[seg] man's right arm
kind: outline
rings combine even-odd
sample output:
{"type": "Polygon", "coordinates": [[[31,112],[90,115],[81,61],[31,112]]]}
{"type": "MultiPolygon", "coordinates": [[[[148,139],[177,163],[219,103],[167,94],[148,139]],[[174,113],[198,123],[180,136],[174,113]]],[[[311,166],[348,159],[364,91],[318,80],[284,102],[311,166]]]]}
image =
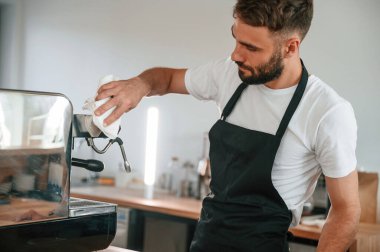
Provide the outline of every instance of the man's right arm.
{"type": "Polygon", "coordinates": [[[189,93],[186,89],[184,80],[185,78],[186,69],[159,68],[155,68],[145,71],[137,77],[141,79],[145,82],[151,84],[151,89],[147,96],[158,95],[162,95],[170,93],[187,94],[189,93]]]}
{"type": "Polygon", "coordinates": [[[122,116],[122,114],[129,111],[138,105],[138,104],[144,96],[162,95],[170,93],[188,94],[185,85],[185,77],[186,69],[157,68],[153,68],[143,72],[138,76],[127,80],[115,81],[106,84],[99,88],[96,100],[104,99],[110,97],[111,99],[97,109],[95,113],[99,115],[116,106],[116,109],[103,121],[107,126],[122,116]]]}

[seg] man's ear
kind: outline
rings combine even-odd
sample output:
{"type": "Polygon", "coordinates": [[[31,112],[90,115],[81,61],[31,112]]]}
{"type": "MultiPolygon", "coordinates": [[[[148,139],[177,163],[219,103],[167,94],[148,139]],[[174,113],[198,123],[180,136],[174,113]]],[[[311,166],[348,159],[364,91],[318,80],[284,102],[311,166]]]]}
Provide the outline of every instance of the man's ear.
{"type": "Polygon", "coordinates": [[[285,42],[285,52],[284,57],[287,58],[293,57],[294,55],[298,55],[299,52],[300,40],[298,37],[293,37],[289,39],[285,42]]]}

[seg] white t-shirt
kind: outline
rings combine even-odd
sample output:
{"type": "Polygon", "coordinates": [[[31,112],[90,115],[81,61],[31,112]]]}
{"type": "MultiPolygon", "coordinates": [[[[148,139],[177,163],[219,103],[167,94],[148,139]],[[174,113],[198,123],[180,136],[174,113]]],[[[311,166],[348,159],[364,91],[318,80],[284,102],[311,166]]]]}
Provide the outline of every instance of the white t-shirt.
{"type": "MultiPolygon", "coordinates": [[[[298,225],[301,216],[304,202],[311,196],[315,188],[317,180],[321,173],[329,177],[335,178],[344,177],[353,171],[356,166],[356,158],[355,154],[357,135],[357,127],[354,112],[349,102],[340,97],[332,88],[314,75],[310,75],[305,92],[300,103],[291,120],[280,144],[274,163],[272,174],[272,180],[275,187],[293,214],[292,225],[298,225]]],[[[231,114],[227,117],[226,121],[233,124],[249,129],[264,132],[275,135],[287,107],[295,91],[296,86],[283,89],[271,89],[263,85],[250,85],[245,89],[231,114]]],[[[200,100],[214,100],[221,112],[236,89],[242,81],[239,78],[237,65],[229,58],[187,70],[185,77],[186,87],[190,94],[200,100]]]]}

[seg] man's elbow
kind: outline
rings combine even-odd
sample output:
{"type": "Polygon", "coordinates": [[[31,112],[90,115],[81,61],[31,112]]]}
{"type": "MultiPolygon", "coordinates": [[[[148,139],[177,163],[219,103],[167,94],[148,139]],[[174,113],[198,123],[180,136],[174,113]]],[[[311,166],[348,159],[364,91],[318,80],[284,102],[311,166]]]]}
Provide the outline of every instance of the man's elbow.
{"type": "Polygon", "coordinates": [[[358,231],[361,214],[361,208],[360,204],[358,204],[348,209],[348,213],[349,212],[347,217],[350,221],[351,223],[347,226],[351,226],[352,228],[352,238],[353,240],[358,231]]]}
{"type": "Polygon", "coordinates": [[[355,231],[358,227],[358,225],[360,221],[361,213],[361,207],[359,202],[358,204],[354,204],[349,206],[346,206],[344,210],[342,208],[342,211],[339,211],[339,214],[346,219],[346,222],[350,222],[355,228],[355,231]]]}
{"type": "Polygon", "coordinates": [[[355,221],[356,219],[357,225],[360,221],[361,213],[361,207],[359,203],[354,209],[353,212],[355,213],[353,214],[355,221]]]}
{"type": "Polygon", "coordinates": [[[344,222],[349,223],[357,227],[360,221],[361,213],[361,207],[359,201],[358,203],[347,205],[336,207],[332,206],[331,210],[333,214],[336,218],[340,219],[344,222]]]}

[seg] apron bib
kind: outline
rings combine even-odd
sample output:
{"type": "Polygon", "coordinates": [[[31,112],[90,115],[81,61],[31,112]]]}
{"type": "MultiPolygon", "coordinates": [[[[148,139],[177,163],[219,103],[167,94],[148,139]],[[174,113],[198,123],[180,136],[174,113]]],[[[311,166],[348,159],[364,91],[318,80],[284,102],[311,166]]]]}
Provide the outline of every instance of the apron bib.
{"type": "Polygon", "coordinates": [[[302,73],[301,80],[286,110],[275,135],[248,129],[228,123],[224,120],[229,116],[248,84],[242,83],[236,90],[224,108],[221,118],[214,124],[209,133],[210,147],[211,179],[210,187],[211,193],[204,198],[200,218],[189,250],[193,252],[202,251],[236,251],[275,252],[289,251],[287,241],[287,232],[292,219],[291,212],[273,185],[271,177],[274,160],[283,135],[303,95],[308,79],[308,73],[302,62],[302,73]]]}

